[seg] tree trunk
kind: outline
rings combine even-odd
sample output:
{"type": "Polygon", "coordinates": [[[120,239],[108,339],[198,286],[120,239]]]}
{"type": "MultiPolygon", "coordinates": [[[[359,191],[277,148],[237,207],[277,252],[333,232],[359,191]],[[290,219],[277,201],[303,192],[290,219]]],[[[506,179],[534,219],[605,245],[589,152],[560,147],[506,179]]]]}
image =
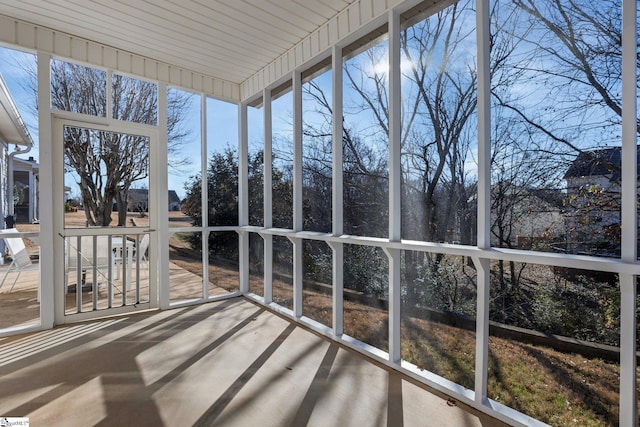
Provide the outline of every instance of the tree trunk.
{"type": "Polygon", "coordinates": [[[116,193],[116,198],[118,217],[118,226],[121,227],[126,226],[127,213],[128,209],[128,192],[124,191],[116,193]]]}

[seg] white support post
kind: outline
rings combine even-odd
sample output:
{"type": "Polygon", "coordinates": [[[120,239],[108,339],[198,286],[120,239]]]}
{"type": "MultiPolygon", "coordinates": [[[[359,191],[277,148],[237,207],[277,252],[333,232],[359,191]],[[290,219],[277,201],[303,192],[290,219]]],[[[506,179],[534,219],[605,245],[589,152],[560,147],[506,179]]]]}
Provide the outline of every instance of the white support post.
{"type": "MultiPolygon", "coordinates": [[[[332,231],[334,236],[341,236],[343,232],[343,149],[342,141],[343,131],[343,60],[341,47],[334,46],[332,52],[332,100],[333,104],[332,119],[332,231]]],[[[332,251],[332,280],[333,332],[335,336],[341,336],[344,331],[344,316],[343,291],[344,285],[343,281],[344,275],[344,247],[342,243],[334,243],[330,244],[332,251]]]]}
{"type": "MultiPolygon", "coordinates": [[[[633,0],[623,0],[622,5],[622,169],[622,190],[621,223],[622,227],[621,252],[622,261],[626,263],[637,263],[638,220],[637,215],[637,189],[638,181],[637,168],[637,53],[636,37],[637,23],[637,2],[633,0]]],[[[637,363],[636,354],[637,306],[637,279],[635,275],[620,274],[621,297],[620,352],[620,425],[635,425],[637,421],[637,363]]]]}
{"type": "Polygon", "coordinates": [[[209,212],[207,171],[208,163],[207,128],[207,97],[201,94],[201,109],[200,116],[201,138],[201,198],[202,226],[203,228],[201,233],[202,243],[203,288],[203,298],[206,299],[209,297],[209,246],[208,242],[209,238],[209,212]]]}
{"type": "MultiPolygon", "coordinates": [[[[401,117],[401,108],[400,31],[400,15],[397,11],[389,10],[389,21],[389,241],[401,241],[401,132],[402,128],[401,117]]],[[[391,363],[400,364],[401,360],[401,251],[394,249],[385,249],[389,262],[389,358],[391,363]]]]}
{"type": "MultiPolygon", "coordinates": [[[[272,104],[271,91],[266,88],[263,92],[263,109],[264,131],[263,170],[264,175],[263,192],[264,228],[271,228],[273,225],[272,220],[273,216],[272,181],[272,172],[273,162],[272,149],[273,145],[272,120],[272,104]]],[[[269,234],[262,235],[263,240],[263,272],[264,300],[265,304],[270,304],[273,299],[273,236],[269,234]]]]}
{"type": "Polygon", "coordinates": [[[302,287],[303,279],[303,240],[299,238],[289,238],[293,246],[293,313],[296,318],[302,317],[303,311],[303,291],[302,287]]]}
{"type": "Polygon", "coordinates": [[[480,404],[485,404],[487,397],[488,371],[488,349],[489,327],[489,311],[490,289],[490,261],[487,259],[482,259],[473,257],[473,262],[475,266],[477,274],[477,304],[476,327],[476,348],[475,371],[475,401],[480,404]]]}
{"type": "Polygon", "coordinates": [[[401,249],[382,248],[388,257],[389,265],[389,359],[390,362],[398,365],[401,363],[401,319],[400,315],[401,309],[401,288],[400,284],[401,272],[401,249]]]}
{"type": "MultiPolygon", "coordinates": [[[[52,328],[55,323],[62,323],[64,318],[65,302],[65,293],[62,289],[64,281],[64,271],[58,267],[64,265],[64,238],[56,236],[55,230],[62,227],[64,185],[62,177],[54,173],[55,169],[63,170],[62,164],[54,167],[56,161],[62,162],[62,152],[53,151],[53,126],[51,112],[51,88],[50,55],[38,51],[37,56],[39,149],[40,175],[46,179],[40,180],[40,205],[53,208],[50,213],[44,212],[40,224],[40,246],[41,250],[39,279],[40,299],[40,320],[42,328],[52,328]],[[42,248],[54,248],[54,250],[42,251],[42,248]]],[[[62,146],[57,149],[62,150],[62,146]]]]}
{"type": "Polygon", "coordinates": [[[303,135],[302,112],[302,86],[301,73],[297,71],[292,75],[293,85],[292,84],[293,92],[293,231],[302,231],[303,227],[303,205],[302,200],[303,194],[302,171],[302,143],[303,135]]]}
{"type": "MultiPolygon", "coordinates": [[[[168,173],[167,169],[168,161],[168,116],[167,85],[163,83],[158,83],[158,143],[155,147],[151,147],[150,155],[152,164],[151,171],[150,179],[152,186],[155,180],[155,197],[150,193],[150,203],[156,213],[150,217],[150,227],[157,230],[156,255],[157,269],[151,268],[150,279],[152,284],[155,276],[159,294],[151,299],[152,303],[157,300],[161,309],[169,308],[170,302],[169,255],[168,199],[168,173]]],[[[152,239],[150,247],[155,247],[152,239]]],[[[153,258],[150,265],[153,266],[153,258]]]]}
{"type": "Polygon", "coordinates": [[[332,250],[332,301],[333,309],[332,318],[333,332],[334,336],[339,337],[344,333],[344,276],[344,245],[341,243],[332,243],[334,242],[328,244],[332,250]]]}
{"type": "Polygon", "coordinates": [[[263,263],[264,297],[264,304],[270,304],[273,300],[273,236],[270,234],[262,234],[263,242],[263,257],[264,255],[263,263]]]}
{"type": "MultiPolygon", "coordinates": [[[[238,193],[239,200],[238,207],[238,220],[239,226],[248,226],[248,134],[247,111],[247,105],[242,102],[239,106],[238,116],[239,114],[238,126],[239,140],[238,193]]],[[[240,293],[247,293],[249,289],[249,234],[242,229],[239,233],[239,269],[240,293]]]]}
{"type": "Polygon", "coordinates": [[[273,145],[272,122],[272,104],[271,91],[266,88],[263,92],[263,109],[264,131],[263,169],[264,177],[263,188],[264,228],[269,228],[273,227],[272,220],[273,215],[272,210],[272,170],[273,164],[272,149],[273,145]]]}
{"type": "Polygon", "coordinates": [[[401,241],[401,134],[402,130],[401,103],[400,36],[400,14],[392,9],[389,13],[389,240],[394,241],[401,241]]]}
{"type": "MultiPolygon", "coordinates": [[[[489,45],[490,33],[489,0],[477,0],[476,9],[476,16],[478,88],[477,100],[478,110],[478,203],[477,244],[480,249],[490,249],[490,201],[491,169],[490,86],[490,54],[489,45]]],[[[484,404],[487,394],[488,343],[489,329],[489,292],[490,282],[489,278],[490,262],[486,259],[474,259],[477,271],[477,287],[476,344],[475,399],[478,404],[484,404]]]]}
{"type": "Polygon", "coordinates": [[[621,300],[620,325],[621,334],[620,341],[620,426],[634,426],[638,419],[637,406],[637,388],[636,329],[636,317],[637,309],[636,305],[637,297],[637,280],[635,275],[620,274],[620,296],[621,300]]]}
{"type": "MultiPolygon", "coordinates": [[[[302,141],[303,137],[302,112],[302,79],[300,71],[295,71],[292,76],[293,102],[293,231],[302,231],[303,227],[303,205],[302,201],[303,195],[302,170],[302,141]]],[[[294,316],[298,318],[302,317],[303,307],[303,240],[298,238],[290,239],[293,245],[293,308],[294,316]]]]}

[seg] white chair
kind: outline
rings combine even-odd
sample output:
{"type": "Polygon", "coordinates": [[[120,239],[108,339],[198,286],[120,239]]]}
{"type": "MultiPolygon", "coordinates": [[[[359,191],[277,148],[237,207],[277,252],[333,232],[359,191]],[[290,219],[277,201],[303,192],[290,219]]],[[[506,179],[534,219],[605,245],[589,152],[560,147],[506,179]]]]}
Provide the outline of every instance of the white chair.
{"type": "Polygon", "coordinates": [[[147,260],[147,250],[149,246],[150,240],[150,235],[145,233],[143,237],[140,241],[139,247],[136,248],[136,252],[141,254],[140,255],[140,260],[146,262],[147,260]]]}
{"type": "MultiPolygon", "coordinates": [[[[12,267],[18,272],[9,291],[10,293],[12,291],[22,271],[26,270],[33,265],[30,257],[26,250],[23,239],[18,237],[5,237],[4,240],[12,259],[11,263],[6,271],[0,284],[0,288],[2,287],[12,267]]],[[[12,228],[8,229],[0,230],[0,234],[18,233],[18,229],[12,228]]]]}
{"type": "MultiPolygon", "coordinates": [[[[134,257],[133,261],[135,264],[137,255],[138,253],[140,262],[138,266],[142,268],[143,262],[147,267],[144,271],[146,271],[148,276],[148,265],[147,251],[149,246],[150,240],[150,234],[144,234],[142,238],[138,242],[135,248],[134,257]]],[[[140,275],[140,271],[136,274],[140,275]]]]}
{"type": "MultiPolygon", "coordinates": [[[[87,273],[92,272],[94,267],[96,268],[97,277],[92,277],[92,282],[97,284],[100,276],[107,278],[105,274],[102,270],[107,269],[112,261],[112,258],[109,253],[107,236],[82,236],[78,242],[78,236],[68,236],[66,239],[66,254],[65,261],[67,274],[74,270],[79,278],[76,282],[80,282],[80,286],[85,285],[87,273]],[[94,237],[96,240],[96,247],[94,252],[94,237]]],[[[67,280],[68,285],[71,280],[67,280]]]]}

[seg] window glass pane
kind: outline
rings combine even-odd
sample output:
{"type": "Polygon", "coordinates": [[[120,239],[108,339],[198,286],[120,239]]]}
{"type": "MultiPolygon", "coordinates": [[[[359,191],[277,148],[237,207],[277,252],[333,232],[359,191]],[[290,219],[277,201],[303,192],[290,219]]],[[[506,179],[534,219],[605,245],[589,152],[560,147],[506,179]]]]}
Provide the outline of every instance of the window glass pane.
{"type": "Polygon", "coordinates": [[[264,222],[264,168],[263,170],[264,162],[263,158],[264,146],[264,113],[262,108],[247,107],[248,135],[248,189],[249,211],[249,225],[258,226],[263,226],[264,222]]]}
{"type": "Polygon", "coordinates": [[[293,229],[293,128],[292,119],[293,97],[291,91],[272,101],[272,128],[273,136],[272,151],[272,197],[273,227],[293,229]]]}
{"type": "Polygon", "coordinates": [[[382,237],[388,237],[388,118],[387,114],[388,98],[388,42],[384,41],[345,61],[343,70],[344,78],[343,98],[344,102],[343,167],[344,233],[352,235],[382,237]]]}
{"type": "Polygon", "coordinates": [[[230,292],[237,292],[239,289],[239,265],[238,234],[232,231],[230,232],[211,232],[209,236],[209,270],[208,274],[209,284],[208,294],[211,296],[223,294],[230,292]]]}
{"type": "MultiPolygon", "coordinates": [[[[172,88],[167,88],[167,98],[176,105],[181,105],[182,109],[180,113],[175,110],[169,109],[169,113],[177,115],[169,120],[180,120],[180,128],[169,134],[168,157],[169,163],[167,168],[169,192],[168,197],[169,227],[202,226],[202,201],[201,197],[202,175],[202,166],[201,117],[201,97],[192,93],[172,88]]],[[[201,250],[198,246],[195,250],[201,250]]]]}
{"type": "Polygon", "coordinates": [[[106,117],[106,71],[96,69],[72,63],[56,60],[51,60],[51,106],[55,109],[101,117],[106,117]]]}
{"type": "Polygon", "coordinates": [[[333,302],[332,297],[332,249],[324,242],[307,240],[303,242],[303,315],[327,326],[332,327],[332,306],[333,302]]]}
{"type": "Polygon", "coordinates": [[[230,225],[238,225],[238,109],[236,105],[227,102],[219,101],[209,98],[207,102],[207,149],[209,161],[207,176],[208,187],[209,225],[215,226],[230,225]]]}
{"type": "Polygon", "coordinates": [[[617,274],[596,272],[534,264],[494,261],[491,266],[490,311],[489,368],[488,397],[551,425],[618,425],[619,355],[617,351],[601,352],[604,344],[613,349],[619,346],[620,320],[620,294],[617,274]]]}
{"type": "Polygon", "coordinates": [[[475,2],[466,0],[459,2],[403,30],[401,38],[402,104],[401,162],[402,172],[402,235],[403,239],[453,243],[474,244],[476,240],[476,208],[477,166],[475,155],[477,148],[477,111],[475,93],[477,89],[475,22],[475,2]]]}
{"type": "Polygon", "coordinates": [[[475,373],[476,287],[476,270],[471,261],[465,257],[460,257],[420,252],[403,251],[401,268],[402,280],[402,306],[401,337],[402,359],[412,363],[420,369],[429,371],[472,390],[475,383],[475,373]]]}
{"type": "Polygon", "coordinates": [[[70,126],[64,126],[63,132],[64,144],[64,160],[65,174],[64,178],[66,197],[64,220],[65,227],[105,226],[148,226],[149,202],[149,137],[70,126]],[[72,194],[80,195],[74,201],[72,194]]]}
{"type": "Polygon", "coordinates": [[[384,351],[388,351],[388,322],[389,318],[388,297],[388,259],[381,248],[355,245],[344,245],[344,333],[384,351]]]}
{"type": "Polygon", "coordinates": [[[177,232],[171,234],[169,242],[169,276],[170,298],[172,302],[188,299],[203,298],[203,269],[201,244],[202,240],[202,232],[177,232]]]}
{"type": "MultiPolygon", "coordinates": [[[[156,83],[141,80],[113,73],[112,76],[112,117],[119,120],[127,121],[144,124],[157,125],[157,94],[158,88],[156,83]]],[[[170,95],[168,95],[169,113],[177,107],[176,102],[180,99],[170,95]]],[[[171,134],[175,125],[170,118],[169,123],[169,133],[171,134]]]]}
{"type": "Polygon", "coordinates": [[[249,233],[249,291],[259,296],[264,296],[264,241],[262,237],[256,233],[249,233]]]}
{"type": "Polygon", "coordinates": [[[293,244],[285,237],[277,236],[273,236],[273,302],[292,310],[293,308],[293,244]]]}
{"type": "Polygon", "coordinates": [[[302,89],[303,97],[303,170],[303,204],[304,230],[330,233],[332,229],[332,116],[332,90],[332,72],[329,70],[303,85],[302,89]]]}
{"type": "Polygon", "coordinates": [[[562,0],[551,2],[517,2],[493,0],[492,5],[492,31],[494,44],[491,52],[492,128],[492,184],[491,239],[494,246],[602,256],[620,256],[621,100],[621,1],[580,2],[562,0]]]}

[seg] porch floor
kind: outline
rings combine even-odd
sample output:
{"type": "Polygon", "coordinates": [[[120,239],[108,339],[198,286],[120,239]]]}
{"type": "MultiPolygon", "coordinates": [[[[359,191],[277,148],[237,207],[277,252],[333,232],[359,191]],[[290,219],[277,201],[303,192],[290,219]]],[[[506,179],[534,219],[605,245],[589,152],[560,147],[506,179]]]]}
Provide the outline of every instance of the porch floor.
{"type": "Polygon", "coordinates": [[[133,425],[142,426],[180,425],[263,426],[500,426],[504,424],[465,405],[449,400],[440,394],[241,297],[224,301],[157,312],[149,312],[57,327],[52,330],[0,339],[0,416],[27,416],[32,425],[99,426],[133,425]]]}

